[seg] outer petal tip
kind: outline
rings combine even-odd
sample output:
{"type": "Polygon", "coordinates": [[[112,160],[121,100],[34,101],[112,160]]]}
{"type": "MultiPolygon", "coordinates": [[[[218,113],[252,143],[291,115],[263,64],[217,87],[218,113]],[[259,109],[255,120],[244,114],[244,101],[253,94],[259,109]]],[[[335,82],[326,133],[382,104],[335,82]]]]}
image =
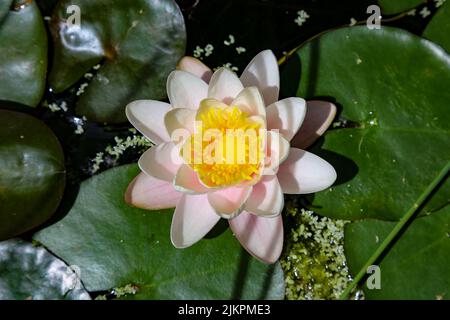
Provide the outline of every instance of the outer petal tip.
{"type": "Polygon", "coordinates": [[[181,58],[179,62],[178,61],[177,69],[192,73],[203,80],[207,83],[209,83],[213,73],[211,69],[204,64],[199,60],[193,57],[187,56],[183,56],[185,57],[181,58]]]}
{"type": "Polygon", "coordinates": [[[166,209],[175,207],[181,198],[182,193],[175,191],[172,184],[168,182],[156,179],[141,172],[129,185],[124,195],[125,201],[129,205],[143,209],[151,210],[166,209]]]}
{"type": "Polygon", "coordinates": [[[309,152],[295,148],[291,148],[289,155],[285,162],[281,165],[277,174],[283,193],[292,194],[306,194],[321,191],[329,187],[335,182],[337,175],[333,166],[323,159],[309,152]]]}
{"type": "Polygon", "coordinates": [[[135,187],[137,177],[130,182],[124,195],[124,201],[129,205],[134,206],[133,199],[133,191],[135,187]]]}
{"type": "Polygon", "coordinates": [[[291,145],[301,149],[305,149],[315,142],[320,136],[324,134],[333,121],[336,115],[337,109],[333,103],[325,101],[307,101],[305,118],[302,125],[292,140],[291,145]]]}
{"type": "Polygon", "coordinates": [[[279,258],[281,254],[283,246],[283,224],[281,215],[271,218],[259,217],[244,211],[236,218],[229,220],[230,227],[241,244],[249,253],[264,263],[269,264],[275,263],[279,258]]]}
{"type": "Polygon", "coordinates": [[[186,195],[185,193],[182,197],[175,210],[172,220],[170,237],[171,236],[171,243],[177,248],[185,248],[192,245],[204,237],[213,227],[219,221],[220,217],[216,215],[213,208],[209,204],[206,195],[186,195]]]}
{"type": "Polygon", "coordinates": [[[164,118],[167,112],[171,110],[171,106],[168,104],[163,102],[150,100],[137,100],[128,104],[125,109],[125,113],[130,123],[139,131],[154,143],[157,144],[170,140],[169,134],[166,130],[164,123],[164,118]]]}
{"type": "Polygon", "coordinates": [[[148,149],[147,151],[143,153],[138,162],[140,169],[147,174],[161,180],[172,182],[173,179],[178,169],[183,162],[179,154],[178,148],[171,142],[166,142],[148,149]]]}
{"type": "Polygon", "coordinates": [[[244,86],[257,86],[263,95],[266,105],[269,105],[278,100],[280,81],[278,65],[277,59],[271,50],[264,50],[255,56],[243,72],[241,76],[241,80],[244,86]]]}
{"type": "Polygon", "coordinates": [[[244,88],[244,87],[240,80],[235,73],[226,68],[222,67],[217,70],[213,75],[210,82],[208,92],[208,97],[221,101],[228,104],[232,102],[244,88]]]}
{"type": "Polygon", "coordinates": [[[305,117],[306,113],[306,102],[304,99],[296,97],[291,97],[276,102],[267,107],[267,125],[268,129],[278,129],[285,138],[290,141],[300,129],[305,117]]]}
{"type": "Polygon", "coordinates": [[[189,72],[179,70],[175,70],[170,73],[167,80],[167,94],[170,102],[173,108],[187,108],[197,110],[201,101],[207,97],[208,87],[205,81],[189,72]]]}

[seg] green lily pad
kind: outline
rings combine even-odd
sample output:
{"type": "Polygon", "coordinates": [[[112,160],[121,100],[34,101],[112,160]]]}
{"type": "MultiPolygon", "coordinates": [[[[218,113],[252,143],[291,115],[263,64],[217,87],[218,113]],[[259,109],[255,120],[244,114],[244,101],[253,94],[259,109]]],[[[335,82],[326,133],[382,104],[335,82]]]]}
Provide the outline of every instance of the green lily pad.
{"type": "Polygon", "coordinates": [[[0,110],[0,240],[10,238],[36,227],[48,219],[55,211],[62,197],[65,185],[65,176],[64,155],[58,140],[48,127],[41,121],[29,115],[12,111],[0,110]]]}
{"type": "Polygon", "coordinates": [[[39,232],[35,237],[55,254],[68,263],[78,265],[81,270],[81,278],[88,291],[98,291],[116,287],[132,286],[137,289],[137,294],[125,297],[131,299],[228,299],[232,298],[253,299],[281,299],[284,295],[284,284],[282,271],[278,263],[272,266],[265,265],[248,255],[240,246],[229,230],[212,239],[204,239],[188,249],[175,249],[170,242],[170,227],[173,210],[155,211],[146,211],[128,206],[124,201],[124,194],[128,184],[139,171],[137,165],[127,165],[108,170],[82,183],[80,192],[71,210],[63,220],[39,232]]]}
{"type": "MultiPolygon", "coordinates": [[[[316,144],[311,150],[332,163],[338,174],[336,185],[326,191],[316,194],[312,203],[317,212],[330,217],[348,220],[370,218],[389,220],[398,220],[444,166],[450,157],[448,100],[450,102],[450,58],[440,47],[400,29],[386,28],[379,30],[369,30],[365,26],[340,29],[323,35],[306,44],[286,65],[281,80],[287,84],[285,88],[293,87],[295,72],[301,71],[300,85],[293,94],[310,99],[316,97],[327,97],[342,107],[340,117],[344,123],[341,127],[327,132],[322,143],[316,144]]],[[[449,184],[434,196],[433,208],[429,205],[424,208],[425,213],[447,202],[450,195],[449,184]]]]}
{"type": "Polygon", "coordinates": [[[0,24],[5,16],[9,13],[11,6],[13,0],[5,0],[1,2],[0,3],[0,24]]]}
{"type": "Polygon", "coordinates": [[[93,121],[116,123],[126,121],[124,108],[130,101],[138,99],[164,99],[166,95],[165,85],[167,76],[175,67],[177,62],[184,53],[186,37],[183,17],[176,3],[172,0],[163,0],[159,1],[145,0],[128,1],[124,0],[61,0],[56,7],[50,24],[55,46],[55,53],[49,80],[51,87],[57,92],[63,91],[74,84],[87,72],[97,64],[102,65],[77,103],[77,112],[93,121]],[[71,15],[67,13],[67,8],[72,5],[80,7],[80,27],[68,25],[67,20],[71,15]]]}
{"type": "Polygon", "coordinates": [[[438,44],[444,48],[448,52],[450,52],[450,36],[449,38],[450,30],[450,1],[447,1],[438,10],[429,23],[423,33],[423,36],[432,41],[438,44]]]}
{"type": "MultiPolygon", "coordinates": [[[[366,299],[449,299],[450,278],[448,267],[450,263],[450,240],[449,236],[450,224],[450,206],[438,213],[425,217],[418,218],[412,223],[403,235],[394,245],[379,264],[381,278],[380,289],[369,289],[365,283],[363,287],[366,299]]],[[[345,227],[345,252],[349,268],[352,274],[357,273],[396,224],[391,222],[371,220],[353,222],[345,227]]]]}
{"type": "Polygon", "coordinates": [[[382,12],[386,14],[394,14],[406,11],[426,2],[426,0],[378,0],[378,2],[382,9],[382,12]]]}
{"type": "Polygon", "coordinates": [[[1,82],[0,91],[0,100],[6,100],[24,104],[34,108],[40,101],[45,89],[46,74],[47,66],[47,36],[42,18],[37,5],[33,2],[27,2],[23,6],[16,5],[18,1],[13,2],[14,10],[5,11],[5,3],[11,5],[12,1],[2,1],[2,5],[0,9],[0,75],[1,82]]]}
{"type": "Polygon", "coordinates": [[[48,251],[41,247],[36,247],[31,244],[19,239],[11,240],[0,242],[0,300],[51,300],[55,299],[80,300],[89,300],[90,297],[88,293],[83,287],[76,272],[69,267],[62,261],[51,255],[48,251]]]}

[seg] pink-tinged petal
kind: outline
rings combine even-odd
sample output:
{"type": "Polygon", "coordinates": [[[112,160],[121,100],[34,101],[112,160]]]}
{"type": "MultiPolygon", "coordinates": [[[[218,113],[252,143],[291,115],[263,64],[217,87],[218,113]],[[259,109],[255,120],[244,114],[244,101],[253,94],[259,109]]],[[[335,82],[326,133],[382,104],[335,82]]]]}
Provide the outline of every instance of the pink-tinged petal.
{"type": "Polygon", "coordinates": [[[275,131],[267,131],[266,150],[266,154],[265,167],[262,175],[273,175],[277,173],[278,168],[283,161],[285,161],[288,156],[290,149],[289,143],[282,135],[275,131]]]}
{"type": "Polygon", "coordinates": [[[209,83],[208,98],[212,98],[223,102],[229,104],[233,101],[244,88],[241,82],[235,73],[226,68],[219,68],[213,75],[209,83]]]}
{"type": "Polygon", "coordinates": [[[324,101],[307,101],[306,112],[304,122],[292,140],[290,145],[301,149],[305,149],[315,142],[328,128],[331,124],[336,114],[337,109],[335,105],[332,103],[324,101]]]}
{"type": "Polygon", "coordinates": [[[182,163],[182,159],[179,155],[179,149],[171,142],[166,142],[148,149],[141,157],[138,162],[140,169],[147,174],[161,180],[172,182],[176,173],[178,169],[182,163]]]}
{"type": "Polygon", "coordinates": [[[304,194],[317,192],[325,189],[329,187],[333,184],[337,177],[335,169],[326,161],[319,157],[309,152],[295,148],[291,148],[288,157],[283,164],[282,163],[277,174],[283,193],[290,194],[304,194]]]}
{"type": "Polygon", "coordinates": [[[260,216],[269,217],[273,217],[280,214],[284,206],[284,198],[282,190],[277,178],[275,175],[263,177],[260,182],[253,186],[253,190],[250,196],[245,204],[245,210],[256,215],[260,216]]]}
{"type": "Polygon", "coordinates": [[[197,194],[206,193],[212,191],[202,184],[197,174],[190,166],[186,164],[182,164],[179,168],[174,179],[173,183],[176,190],[184,193],[191,194],[197,194]]]}
{"type": "Polygon", "coordinates": [[[234,101],[229,105],[236,106],[242,111],[252,116],[255,115],[262,116],[266,116],[266,111],[263,99],[259,91],[256,87],[247,87],[241,91],[234,101]]]}
{"type": "Polygon", "coordinates": [[[175,70],[169,76],[167,82],[167,92],[169,100],[173,108],[187,108],[197,110],[200,104],[201,100],[207,98],[208,86],[206,82],[191,73],[185,71],[175,70]]]}
{"type": "Polygon", "coordinates": [[[305,99],[294,97],[278,101],[268,106],[267,111],[267,126],[268,130],[277,129],[289,142],[298,131],[302,124],[304,120],[306,112],[306,104],[305,99]]]}
{"type": "Polygon", "coordinates": [[[140,132],[156,145],[170,140],[170,137],[164,125],[164,118],[167,112],[171,110],[171,106],[169,104],[162,102],[150,100],[137,100],[130,103],[126,106],[126,115],[130,123],[140,132]]]}
{"type": "Polygon", "coordinates": [[[128,186],[125,196],[125,201],[129,204],[136,207],[144,209],[152,210],[172,208],[176,206],[183,194],[175,190],[172,183],[157,179],[142,172],[141,172],[128,186]]]}
{"type": "MultiPolygon", "coordinates": [[[[168,112],[165,116],[164,121],[166,128],[166,130],[171,138],[175,138],[174,133],[175,131],[179,132],[179,130],[184,130],[185,132],[184,134],[186,139],[191,133],[194,133],[195,121],[196,111],[191,109],[183,108],[176,108],[168,112]]],[[[180,136],[177,133],[176,136],[180,136]]]]}
{"type": "Polygon", "coordinates": [[[190,195],[184,194],[176,207],[172,221],[171,230],[171,240],[173,245],[177,248],[185,248],[192,245],[204,237],[216,224],[220,218],[214,211],[207,199],[206,195],[190,195]]]}
{"type": "Polygon", "coordinates": [[[275,263],[279,258],[281,254],[283,246],[283,224],[281,215],[272,218],[260,217],[256,216],[245,211],[238,216],[228,221],[229,222],[231,229],[243,247],[252,255],[263,262],[269,264],[275,263]]]}
{"type": "Polygon", "coordinates": [[[278,65],[277,59],[271,50],[264,50],[254,57],[241,75],[241,80],[245,87],[254,86],[258,87],[264,98],[265,104],[267,106],[277,101],[279,93],[280,81],[278,65]]]}
{"type": "Polygon", "coordinates": [[[193,57],[188,56],[184,56],[179,62],[177,66],[177,69],[191,73],[205,81],[207,83],[209,83],[213,73],[211,69],[204,64],[199,60],[193,57]]]}
{"type": "Polygon", "coordinates": [[[228,188],[208,193],[208,200],[211,205],[215,210],[218,215],[226,219],[229,219],[234,217],[242,212],[244,205],[251,193],[253,187],[230,187],[228,188]]]}

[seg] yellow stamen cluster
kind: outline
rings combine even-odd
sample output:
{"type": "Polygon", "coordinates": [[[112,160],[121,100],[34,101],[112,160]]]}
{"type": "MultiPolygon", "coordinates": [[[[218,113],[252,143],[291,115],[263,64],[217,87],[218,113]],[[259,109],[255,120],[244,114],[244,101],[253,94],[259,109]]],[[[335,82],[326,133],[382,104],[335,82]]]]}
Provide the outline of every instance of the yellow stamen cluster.
{"type": "Polygon", "coordinates": [[[220,107],[210,106],[201,110],[197,115],[196,133],[191,136],[189,142],[192,151],[189,153],[191,156],[189,163],[193,170],[197,172],[202,182],[209,187],[215,187],[229,185],[233,185],[252,180],[255,176],[259,174],[262,155],[261,146],[262,144],[261,123],[257,121],[235,106],[227,107],[220,107]]]}

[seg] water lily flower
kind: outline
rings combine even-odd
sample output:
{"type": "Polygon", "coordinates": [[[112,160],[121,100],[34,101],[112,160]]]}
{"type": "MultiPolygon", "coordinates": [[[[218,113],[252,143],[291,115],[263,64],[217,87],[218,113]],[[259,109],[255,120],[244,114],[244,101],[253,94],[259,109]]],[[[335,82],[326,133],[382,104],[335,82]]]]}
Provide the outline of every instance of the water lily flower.
{"type": "MultiPolygon", "coordinates": [[[[328,128],[336,112],[335,106],[329,102],[313,101],[307,103],[302,98],[294,97],[279,100],[279,73],[277,61],[271,50],[265,50],[258,54],[249,64],[240,77],[226,68],[221,68],[214,72],[197,59],[185,56],[180,62],[177,69],[168,76],[167,91],[170,103],[148,100],[133,101],[125,108],[128,119],[136,128],[156,145],[145,152],[139,160],[139,165],[142,171],[130,184],[125,196],[127,202],[140,208],[157,209],[176,207],[171,226],[171,241],[176,248],[189,247],[201,239],[216,225],[220,218],[228,219],[230,227],[238,240],[249,253],[265,263],[273,263],[279,259],[283,245],[283,225],[281,215],[284,204],[284,194],[304,194],[318,192],[331,186],[336,178],[336,172],[330,164],[316,155],[301,149],[309,146],[328,128]],[[244,162],[236,163],[234,157],[231,162],[222,155],[222,162],[207,162],[204,157],[208,145],[205,140],[195,141],[196,137],[205,138],[203,128],[214,128],[220,133],[232,129],[256,129],[256,151],[254,158],[247,147],[242,149],[244,162]],[[200,155],[200,161],[192,161],[191,155],[200,155]],[[181,131],[187,133],[181,138],[174,133],[181,131]]],[[[240,146],[223,144],[211,154],[217,155],[219,150],[234,150],[240,146]]],[[[215,138],[206,141],[226,141],[215,138]]]]}

